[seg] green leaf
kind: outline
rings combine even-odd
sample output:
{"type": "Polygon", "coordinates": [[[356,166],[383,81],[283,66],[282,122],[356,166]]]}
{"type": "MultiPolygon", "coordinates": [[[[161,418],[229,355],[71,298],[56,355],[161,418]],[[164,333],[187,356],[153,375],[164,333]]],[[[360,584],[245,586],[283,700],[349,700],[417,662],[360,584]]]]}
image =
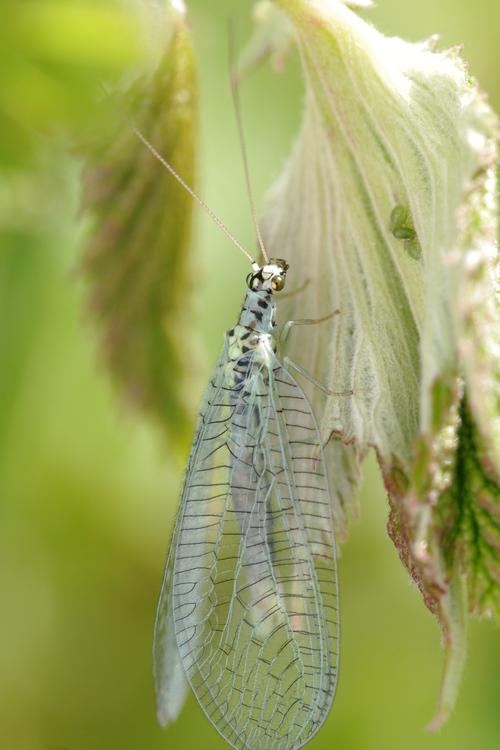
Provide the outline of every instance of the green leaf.
{"type": "MultiPolygon", "coordinates": [[[[442,523],[443,535],[442,545],[449,566],[453,565],[457,556],[468,581],[469,607],[477,614],[494,616],[500,624],[500,493],[499,478],[490,462],[482,439],[472,417],[467,397],[464,397],[460,406],[459,418],[458,443],[455,459],[454,478],[450,486],[449,496],[444,499],[445,521],[447,515],[453,515],[454,524],[442,523]]],[[[443,511],[438,507],[438,514],[443,511]]]]}
{"type": "MultiPolygon", "coordinates": [[[[89,283],[89,307],[99,327],[105,361],[121,393],[127,401],[159,422],[175,447],[182,450],[187,442],[190,426],[190,378],[193,371],[192,343],[188,335],[193,269],[190,253],[191,237],[192,200],[132,131],[132,122],[191,186],[195,180],[194,168],[197,112],[196,75],[190,36],[184,11],[175,2],[162,25],[164,50],[153,73],[138,78],[123,96],[129,113],[110,137],[98,140],[85,175],[85,205],[93,214],[94,226],[83,264],[84,271],[89,283]]],[[[112,97],[111,106],[123,106],[121,99],[112,97]]]]}
{"type": "MultiPolygon", "coordinates": [[[[495,295],[497,212],[496,197],[497,121],[456,50],[436,51],[434,41],[414,45],[397,38],[386,38],[338,0],[274,0],[294,28],[305,72],[306,96],[302,127],[289,161],[268,197],[263,226],[269,253],[290,260],[290,280],[299,288],[307,277],[310,281],[304,292],[283,302],[283,318],[320,318],[339,307],[341,314],[313,330],[315,335],[291,338],[290,355],[335,391],[354,391],[352,398],[329,398],[326,408],[315,399],[325,441],[332,433],[344,442],[335,452],[348,451],[359,461],[371,446],[376,450],[391,501],[389,531],[402,560],[441,626],[445,648],[445,671],[437,715],[430,728],[435,729],[446,719],[454,703],[465,656],[466,608],[485,614],[497,610],[499,579],[496,561],[498,537],[498,463],[500,455],[500,331],[498,299],[495,295]]],[[[334,494],[345,478],[334,476],[334,494]]]]}
{"type": "Polygon", "coordinates": [[[491,615],[500,621],[500,494],[499,483],[471,416],[469,405],[460,378],[452,373],[434,384],[432,391],[432,426],[429,432],[418,437],[415,446],[415,455],[408,479],[403,467],[390,464],[384,468],[391,505],[389,532],[405,565],[422,592],[426,604],[441,623],[446,659],[445,670],[438,711],[428,728],[437,729],[446,719],[453,706],[465,657],[465,611],[467,607],[476,614],[491,615]]]}

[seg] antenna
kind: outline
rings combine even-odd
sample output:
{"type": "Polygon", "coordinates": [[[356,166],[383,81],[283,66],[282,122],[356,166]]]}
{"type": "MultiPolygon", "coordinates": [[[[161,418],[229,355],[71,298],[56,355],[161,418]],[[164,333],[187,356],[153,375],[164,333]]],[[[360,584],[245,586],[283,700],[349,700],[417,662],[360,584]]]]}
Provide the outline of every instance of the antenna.
{"type": "MultiPolygon", "coordinates": [[[[171,174],[192,197],[203,208],[213,221],[239,250],[245,255],[255,269],[259,267],[257,263],[219,218],[205,202],[184,180],[167,160],[166,158],[162,156],[152,143],[148,140],[136,126],[132,124],[132,129],[137,136],[155,157],[171,174]]],[[[267,260],[265,253],[264,256],[267,260]]]]}
{"type": "Polygon", "coordinates": [[[229,62],[230,84],[236,118],[244,171],[247,191],[251,214],[259,246],[266,263],[270,262],[265,248],[258,221],[251,183],[247,152],[244,133],[237,77],[234,71],[234,27],[231,19],[228,19],[228,46],[229,62]]]}

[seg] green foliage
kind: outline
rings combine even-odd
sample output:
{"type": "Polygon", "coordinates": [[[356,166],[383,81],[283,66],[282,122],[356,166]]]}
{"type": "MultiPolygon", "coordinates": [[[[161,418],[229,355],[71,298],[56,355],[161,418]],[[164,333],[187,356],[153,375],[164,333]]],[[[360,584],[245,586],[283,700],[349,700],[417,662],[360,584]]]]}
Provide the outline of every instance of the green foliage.
{"type": "Polygon", "coordinates": [[[94,227],[83,265],[89,284],[90,306],[102,332],[104,358],[120,390],[128,402],[157,420],[178,450],[185,450],[190,425],[189,384],[195,359],[188,325],[194,265],[190,259],[192,200],[132,130],[132,122],[189,184],[193,185],[196,130],[196,75],[189,33],[184,18],[178,15],[165,41],[166,47],[156,70],[150,77],[143,76],[132,85],[126,96],[128,114],[111,136],[98,141],[98,147],[85,176],[85,205],[94,215],[94,227]]]}
{"type": "MultiPolygon", "coordinates": [[[[459,409],[458,443],[455,460],[453,480],[450,485],[448,496],[443,500],[445,519],[451,515],[454,523],[444,522],[442,545],[450,570],[457,555],[468,581],[469,608],[477,614],[494,616],[500,624],[500,492],[499,482],[489,461],[480,435],[473,420],[467,400],[464,396],[459,409]]],[[[440,506],[438,513],[444,513],[440,506]]]]}

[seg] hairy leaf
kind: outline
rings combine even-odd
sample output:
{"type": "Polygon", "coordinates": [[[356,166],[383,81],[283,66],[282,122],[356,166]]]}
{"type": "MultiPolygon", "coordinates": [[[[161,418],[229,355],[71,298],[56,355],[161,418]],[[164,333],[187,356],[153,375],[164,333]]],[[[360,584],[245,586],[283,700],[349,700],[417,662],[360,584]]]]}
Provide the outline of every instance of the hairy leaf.
{"type": "Polygon", "coordinates": [[[446,649],[445,673],[437,715],[430,728],[439,726],[452,708],[465,655],[466,607],[485,614],[498,606],[498,467],[500,426],[499,311],[495,296],[497,252],[495,241],[497,225],[495,173],[497,122],[456,50],[436,51],[434,40],[420,45],[382,36],[339,0],[274,0],[294,28],[306,78],[306,99],[302,127],[288,164],[269,194],[264,220],[265,241],[271,254],[286,254],[300,286],[306,276],[310,282],[303,292],[285,301],[283,318],[322,317],[339,307],[341,314],[318,326],[313,335],[292,338],[290,355],[335,391],[354,390],[351,398],[330,398],[320,420],[325,438],[336,437],[336,459],[343,450],[360,458],[373,445],[379,458],[391,503],[389,530],[404,563],[442,627],[446,649]]]}
{"type": "Polygon", "coordinates": [[[193,185],[196,123],[196,76],[190,37],[184,12],[178,2],[173,4],[168,15],[156,17],[157,43],[162,40],[163,48],[152,73],[144,73],[131,84],[125,94],[111,99],[112,104],[126,109],[127,114],[111,137],[99,141],[85,174],[85,205],[94,215],[94,228],[84,261],[84,270],[89,282],[90,307],[101,332],[105,360],[119,389],[129,402],[158,420],[168,435],[181,447],[189,425],[187,396],[190,371],[188,330],[186,323],[190,309],[191,271],[190,249],[192,200],[132,131],[135,124],[143,134],[189,183],[193,185]]]}

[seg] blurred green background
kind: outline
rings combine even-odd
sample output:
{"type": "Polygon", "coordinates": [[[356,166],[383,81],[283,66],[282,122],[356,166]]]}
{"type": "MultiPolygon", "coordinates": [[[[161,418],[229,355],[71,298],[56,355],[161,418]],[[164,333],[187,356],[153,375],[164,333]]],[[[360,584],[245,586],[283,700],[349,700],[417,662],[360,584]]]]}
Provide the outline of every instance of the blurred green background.
{"type": "MultiPolygon", "coordinates": [[[[4,750],[142,750],[226,747],[192,698],[176,723],[163,732],[156,724],[151,673],[151,644],[155,607],[184,461],[170,457],[158,432],[123,410],[98,359],[95,333],[84,312],[84,285],[76,273],[87,226],[78,215],[78,160],[68,151],[67,131],[78,141],[97,115],[92,103],[101,80],[120,71],[135,55],[126,19],[117,19],[109,2],[2,1],[0,24],[0,412],[0,746],[4,750]]],[[[448,725],[435,737],[422,731],[435,708],[442,667],[438,629],[403,569],[385,531],[387,505],[373,460],[366,462],[361,521],[355,525],[341,558],[342,627],[342,670],[335,707],[324,728],[308,746],[313,750],[469,750],[472,746],[486,750],[500,747],[500,641],[492,623],[471,623],[468,661],[456,710],[448,725]]],[[[200,189],[208,202],[247,246],[253,242],[227,80],[226,17],[236,16],[241,42],[249,31],[250,1],[192,0],[188,3],[200,71],[201,116],[200,189]]],[[[463,44],[465,55],[495,108],[500,110],[500,5],[497,0],[383,0],[366,16],[384,32],[417,40],[438,32],[446,44],[463,44]]],[[[300,120],[302,85],[298,60],[293,56],[285,72],[274,76],[265,65],[244,83],[242,95],[251,166],[258,202],[284,162],[300,120]]],[[[200,333],[199,390],[191,395],[194,409],[222,338],[240,303],[247,264],[205,218],[197,214],[196,244],[200,268],[194,329],[200,333]],[[229,269],[220,281],[221,262],[229,269]]]]}

